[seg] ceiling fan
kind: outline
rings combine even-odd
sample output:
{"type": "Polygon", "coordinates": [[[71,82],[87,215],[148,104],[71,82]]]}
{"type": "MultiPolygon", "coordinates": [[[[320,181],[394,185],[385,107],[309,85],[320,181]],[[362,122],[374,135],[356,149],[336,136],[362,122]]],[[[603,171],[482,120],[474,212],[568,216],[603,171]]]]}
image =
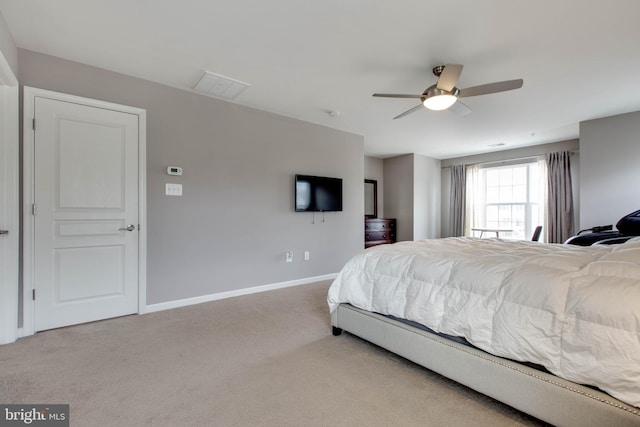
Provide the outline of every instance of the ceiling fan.
{"type": "Polygon", "coordinates": [[[401,118],[418,110],[423,106],[431,110],[445,110],[455,105],[453,110],[459,114],[464,115],[470,113],[471,109],[457,99],[461,98],[489,94],[517,89],[522,87],[523,83],[522,79],[511,80],[492,83],[461,89],[455,86],[462,72],[463,66],[458,64],[448,64],[434,67],[432,71],[435,76],[438,77],[437,83],[425,89],[423,93],[414,95],[408,94],[390,94],[374,93],[373,97],[406,98],[420,98],[421,104],[406,111],[393,118],[396,119],[401,118]]]}

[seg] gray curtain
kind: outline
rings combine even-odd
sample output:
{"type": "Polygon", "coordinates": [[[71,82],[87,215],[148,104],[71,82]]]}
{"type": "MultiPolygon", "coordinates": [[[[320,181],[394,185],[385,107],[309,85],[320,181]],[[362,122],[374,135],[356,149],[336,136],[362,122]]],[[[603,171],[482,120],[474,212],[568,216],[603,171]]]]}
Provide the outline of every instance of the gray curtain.
{"type": "Polygon", "coordinates": [[[574,214],[572,192],[572,186],[570,156],[571,152],[558,152],[556,153],[548,153],[545,158],[546,162],[548,179],[547,190],[548,198],[547,202],[548,206],[547,243],[562,243],[574,234],[574,214]]]}
{"type": "Polygon", "coordinates": [[[464,235],[466,202],[466,165],[462,164],[463,165],[455,165],[451,167],[451,186],[450,209],[450,230],[449,235],[453,237],[464,235]]]}

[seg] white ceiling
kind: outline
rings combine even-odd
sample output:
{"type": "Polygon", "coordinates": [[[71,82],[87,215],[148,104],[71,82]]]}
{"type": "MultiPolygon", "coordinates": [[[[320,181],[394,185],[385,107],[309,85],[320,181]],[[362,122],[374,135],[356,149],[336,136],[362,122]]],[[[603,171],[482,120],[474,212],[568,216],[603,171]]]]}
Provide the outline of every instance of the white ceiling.
{"type": "Polygon", "coordinates": [[[382,157],[414,152],[440,159],[497,150],[489,145],[504,143],[503,149],[577,138],[579,121],[640,110],[640,0],[629,0],[251,0],[0,0],[0,8],[17,46],[188,90],[209,70],[253,85],[232,102],[363,135],[366,155],[382,157]],[[374,92],[419,93],[436,81],[430,69],[446,62],[465,65],[457,86],[463,88],[501,80],[524,78],[523,89],[464,99],[474,113],[461,117],[449,111],[437,112],[424,109],[396,121],[391,118],[417,104],[417,100],[372,98],[374,92]],[[330,109],[341,112],[338,117],[329,117],[330,109]]]}

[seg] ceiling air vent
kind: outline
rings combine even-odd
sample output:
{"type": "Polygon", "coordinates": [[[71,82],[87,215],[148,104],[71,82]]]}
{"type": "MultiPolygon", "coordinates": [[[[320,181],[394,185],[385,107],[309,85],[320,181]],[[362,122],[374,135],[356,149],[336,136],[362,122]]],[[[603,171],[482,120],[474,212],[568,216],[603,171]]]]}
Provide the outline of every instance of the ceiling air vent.
{"type": "Polygon", "coordinates": [[[194,90],[217,97],[229,100],[233,100],[248,87],[251,86],[250,84],[206,71],[193,88],[194,90]]]}

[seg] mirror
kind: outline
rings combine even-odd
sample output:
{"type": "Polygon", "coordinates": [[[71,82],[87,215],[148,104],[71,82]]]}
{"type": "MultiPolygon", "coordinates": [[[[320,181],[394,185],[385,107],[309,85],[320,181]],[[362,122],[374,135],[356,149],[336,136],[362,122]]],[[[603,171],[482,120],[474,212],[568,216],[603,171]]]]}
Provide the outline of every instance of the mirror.
{"type": "Polygon", "coordinates": [[[377,218],[377,181],[373,180],[365,179],[364,184],[365,203],[365,207],[364,212],[365,218],[377,218]]]}

